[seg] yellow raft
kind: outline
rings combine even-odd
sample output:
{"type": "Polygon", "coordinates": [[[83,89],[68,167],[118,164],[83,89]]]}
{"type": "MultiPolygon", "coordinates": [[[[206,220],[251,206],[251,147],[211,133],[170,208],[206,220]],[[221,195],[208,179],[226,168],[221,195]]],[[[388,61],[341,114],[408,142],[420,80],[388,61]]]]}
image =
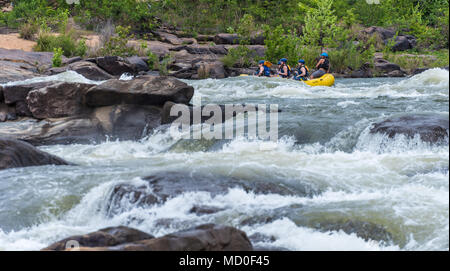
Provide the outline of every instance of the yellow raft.
{"type": "Polygon", "coordinates": [[[333,75],[331,74],[326,74],[321,77],[316,79],[306,80],[308,81],[302,81],[306,84],[310,86],[328,86],[330,87],[334,85],[335,79],[333,75]]]}

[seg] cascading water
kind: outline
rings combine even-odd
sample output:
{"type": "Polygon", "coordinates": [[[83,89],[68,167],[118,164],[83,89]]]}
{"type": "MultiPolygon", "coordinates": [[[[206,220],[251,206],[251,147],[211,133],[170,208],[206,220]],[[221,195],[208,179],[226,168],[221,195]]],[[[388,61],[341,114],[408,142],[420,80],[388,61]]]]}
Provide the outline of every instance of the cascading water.
{"type": "MultiPolygon", "coordinates": [[[[46,146],[40,148],[76,164],[77,166],[49,166],[11,169],[0,172],[0,250],[41,249],[53,242],[77,234],[84,234],[107,226],[128,225],[158,236],[205,223],[232,225],[245,231],[256,246],[279,247],[292,250],[449,250],[449,152],[448,137],[438,144],[424,142],[417,136],[411,139],[400,134],[392,138],[385,135],[369,133],[373,123],[401,113],[436,113],[448,118],[449,94],[449,74],[447,70],[433,69],[407,79],[338,79],[335,87],[309,87],[293,81],[249,77],[214,80],[185,81],[195,88],[195,95],[201,96],[203,103],[236,103],[277,104],[282,111],[279,115],[279,141],[269,142],[241,137],[230,140],[200,140],[194,141],[173,139],[167,130],[161,129],[139,141],[112,141],[94,145],[68,145],[46,146]],[[124,197],[112,204],[115,186],[124,184],[152,193],[152,188],[141,178],[157,173],[162,174],[171,172],[189,175],[206,175],[212,178],[232,178],[247,182],[274,183],[281,187],[290,187],[294,193],[286,194],[273,192],[259,193],[232,186],[224,193],[215,195],[205,191],[189,191],[174,195],[161,204],[143,205],[124,197]],[[197,214],[189,211],[195,206],[209,206],[219,211],[209,214],[197,214]],[[346,232],[344,224],[355,230],[359,234],[346,232]]],[[[52,80],[85,80],[76,73],[68,72],[52,80]]]]}

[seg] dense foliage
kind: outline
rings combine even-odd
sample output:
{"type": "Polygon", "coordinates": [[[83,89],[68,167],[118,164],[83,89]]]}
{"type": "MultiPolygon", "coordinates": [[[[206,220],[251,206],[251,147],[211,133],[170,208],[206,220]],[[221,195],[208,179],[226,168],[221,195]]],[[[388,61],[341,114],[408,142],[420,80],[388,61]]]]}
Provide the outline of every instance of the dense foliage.
{"type": "MultiPolygon", "coordinates": [[[[253,32],[264,30],[266,36],[267,58],[272,61],[286,56],[293,66],[300,56],[310,63],[315,62],[315,58],[323,49],[329,50],[335,67],[342,70],[355,68],[371,58],[375,50],[389,52],[389,45],[372,37],[361,36],[361,29],[373,25],[396,29],[399,33],[414,35],[417,39],[416,51],[448,49],[449,23],[449,0],[379,0],[379,4],[372,4],[378,1],[352,0],[289,0],[279,1],[257,0],[96,0],[79,0],[79,4],[68,4],[66,0],[13,0],[14,8],[12,12],[0,13],[0,24],[5,24],[11,27],[20,27],[21,35],[32,40],[38,33],[38,49],[51,51],[55,48],[62,48],[64,55],[78,54],[77,50],[83,51],[83,44],[70,32],[64,32],[62,22],[66,22],[68,17],[73,17],[76,23],[86,29],[101,32],[100,28],[109,22],[123,30],[139,35],[161,26],[175,27],[193,35],[222,32],[239,33],[241,46],[234,50],[224,61],[229,66],[248,66],[254,64],[255,60],[243,46],[249,43],[253,32]],[[45,34],[51,30],[63,33],[62,37],[56,38],[45,34]]],[[[105,52],[127,55],[129,52],[122,51],[125,47],[120,33],[106,42],[105,52]]]]}

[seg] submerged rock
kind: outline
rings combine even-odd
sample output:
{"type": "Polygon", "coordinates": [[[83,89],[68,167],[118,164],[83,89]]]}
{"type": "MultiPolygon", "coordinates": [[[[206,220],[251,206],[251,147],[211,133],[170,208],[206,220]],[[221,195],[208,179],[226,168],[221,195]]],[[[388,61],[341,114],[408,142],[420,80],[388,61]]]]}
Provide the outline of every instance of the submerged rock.
{"type": "Polygon", "coordinates": [[[81,247],[103,247],[114,246],[126,243],[134,242],[142,240],[146,240],[153,239],[153,236],[144,232],[131,228],[123,226],[113,227],[102,229],[98,231],[90,233],[84,235],[80,235],[72,236],[52,244],[42,250],[60,251],[72,248],[75,240],[81,247]]]}
{"type": "Polygon", "coordinates": [[[395,137],[398,134],[402,134],[412,139],[416,135],[420,136],[421,140],[432,143],[436,143],[449,137],[449,116],[442,114],[415,114],[413,115],[407,115],[395,116],[374,124],[370,131],[373,134],[377,133],[384,134],[391,138],[395,137]]]}
{"type": "Polygon", "coordinates": [[[109,200],[108,207],[108,212],[111,216],[117,213],[124,201],[128,202],[137,206],[146,206],[163,203],[170,198],[189,192],[208,192],[213,196],[227,194],[230,188],[240,188],[248,192],[252,192],[256,194],[268,194],[295,195],[297,190],[284,184],[279,184],[275,182],[265,181],[251,181],[228,177],[220,176],[211,176],[196,174],[188,174],[172,172],[160,173],[142,179],[148,182],[148,185],[138,186],[138,187],[124,183],[115,186],[109,200]]]}
{"type": "Polygon", "coordinates": [[[143,76],[129,81],[113,80],[109,80],[101,84],[90,89],[86,95],[86,101],[87,105],[94,107],[115,105],[122,104],[153,105],[163,106],[165,102],[169,101],[186,104],[190,101],[194,93],[194,88],[174,78],[153,76],[143,76]]]}
{"type": "Polygon", "coordinates": [[[39,150],[28,143],[13,139],[7,138],[0,138],[0,170],[11,168],[34,166],[49,165],[68,165],[69,163],[58,157],[51,155],[39,150]]]}

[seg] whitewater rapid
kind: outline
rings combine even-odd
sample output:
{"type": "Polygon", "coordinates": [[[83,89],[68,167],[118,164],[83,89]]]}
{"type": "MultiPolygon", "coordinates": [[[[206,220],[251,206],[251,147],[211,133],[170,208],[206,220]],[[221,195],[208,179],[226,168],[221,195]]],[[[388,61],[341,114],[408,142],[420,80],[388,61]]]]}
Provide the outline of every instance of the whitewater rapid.
{"type": "MultiPolygon", "coordinates": [[[[433,69],[411,78],[397,79],[338,79],[334,88],[312,88],[296,82],[281,79],[249,78],[210,79],[195,81],[185,81],[194,87],[197,95],[206,103],[277,103],[280,107],[280,138],[276,143],[242,137],[231,140],[204,140],[194,141],[173,139],[167,130],[161,128],[139,141],[110,141],[95,145],[72,144],[40,147],[41,149],[61,157],[78,165],[61,167],[49,166],[12,169],[0,172],[0,250],[37,250],[68,236],[90,232],[109,226],[126,225],[159,236],[205,223],[214,223],[234,226],[244,230],[250,236],[259,234],[269,238],[255,240],[253,245],[279,247],[291,250],[449,250],[449,151],[448,138],[441,144],[424,143],[419,137],[409,138],[399,135],[393,138],[369,133],[372,123],[400,113],[436,113],[448,117],[449,74],[447,70],[433,69]],[[299,191],[296,195],[259,194],[232,187],[224,194],[214,196],[203,191],[181,193],[158,205],[140,206],[124,199],[111,213],[109,201],[117,184],[125,184],[152,190],[142,178],[159,172],[181,172],[187,175],[202,174],[214,177],[226,176],[246,181],[272,182],[293,187],[299,191]],[[380,226],[390,234],[389,241],[367,240],[353,233],[349,234],[341,230],[321,230],[319,225],[343,220],[361,221],[380,226]],[[222,211],[207,215],[199,215],[188,211],[198,205],[215,207],[222,211]],[[252,218],[255,223],[245,223],[252,218]]],[[[85,80],[76,74],[63,74],[56,79],[78,81],[85,80]]]]}

